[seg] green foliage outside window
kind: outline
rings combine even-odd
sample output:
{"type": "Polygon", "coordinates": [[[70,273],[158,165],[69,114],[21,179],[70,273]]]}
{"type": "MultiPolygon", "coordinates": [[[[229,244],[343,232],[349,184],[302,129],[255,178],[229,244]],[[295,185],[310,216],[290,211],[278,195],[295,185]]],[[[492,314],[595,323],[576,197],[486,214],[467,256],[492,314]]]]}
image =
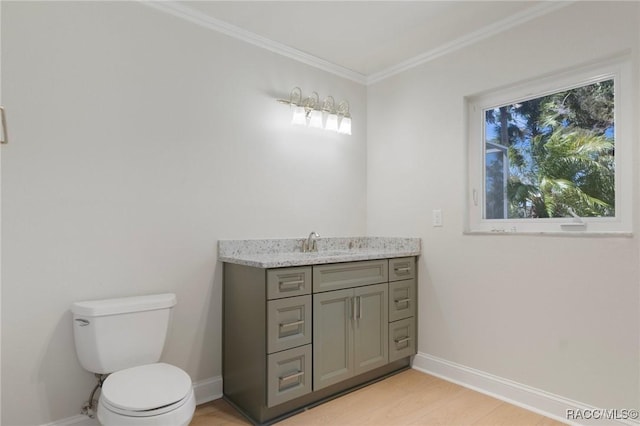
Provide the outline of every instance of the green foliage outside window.
{"type": "Polygon", "coordinates": [[[512,218],[538,218],[578,216],[583,217],[615,217],[615,161],[614,84],[613,79],[599,82],[529,100],[485,110],[485,219],[512,218]]]}

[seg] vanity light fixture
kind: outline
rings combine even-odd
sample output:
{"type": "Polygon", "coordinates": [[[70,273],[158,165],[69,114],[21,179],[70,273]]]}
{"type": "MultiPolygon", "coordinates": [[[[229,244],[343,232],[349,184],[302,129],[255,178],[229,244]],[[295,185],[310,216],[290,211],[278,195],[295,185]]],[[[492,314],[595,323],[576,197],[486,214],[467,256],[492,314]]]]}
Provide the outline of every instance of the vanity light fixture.
{"type": "Polygon", "coordinates": [[[334,97],[327,96],[321,106],[319,96],[317,92],[313,92],[307,97],[303,99],[302,92],[299,87],[294,87],[291,91],[289,99],[278,99],[278,103],[289,104],[293,111],[292,116],[292,124],[305,126],[333,131],[343,134],[351,135],[351,117],[349,113],[349,103],[345,101],[340,102],[336,108],[334,97]]]}

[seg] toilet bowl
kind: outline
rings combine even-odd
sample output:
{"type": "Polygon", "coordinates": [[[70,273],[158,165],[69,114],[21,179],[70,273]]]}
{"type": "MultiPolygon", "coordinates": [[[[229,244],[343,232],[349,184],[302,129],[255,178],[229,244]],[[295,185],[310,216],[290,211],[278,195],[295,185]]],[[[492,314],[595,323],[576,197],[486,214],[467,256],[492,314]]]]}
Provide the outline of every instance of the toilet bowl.
{"type": "Polygon", "coordinates": [[[99,399],[97,413],[98,419],[101,424],[107,426],[113,425],[122,426],[187,426],[192,418],[195,408],[195,398],[190,377],[182,370],[166,363],[157,363],[134,367],[116,372],[107,377],[102,386],[102,393],[99,399]]]}

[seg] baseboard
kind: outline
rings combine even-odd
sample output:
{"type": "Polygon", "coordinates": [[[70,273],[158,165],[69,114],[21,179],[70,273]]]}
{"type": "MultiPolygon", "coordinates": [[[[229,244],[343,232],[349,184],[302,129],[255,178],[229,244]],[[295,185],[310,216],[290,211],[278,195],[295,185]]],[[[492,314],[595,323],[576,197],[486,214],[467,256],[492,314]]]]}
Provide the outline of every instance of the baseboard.
{"type": "Polygon", "coordinates": [[[40,426],[100,426],[96,419],[92,419],[85,415],[76,415],[71,417],[70,417],[53,422],[42,425],[40,426]]]}
{"type": "MultiPolygon", "coordinates": [[[[212,378],[196,382],[193,385],[197,405],[205,403],[222,397],[223,389],[221,376],[217,376],[212,378]]],[[[100,426],[96,419],[92,419],[85,415],[77,415],[42,425],[40,426],[100,426]]]]}
{"type": "Polygon", "coordinates": [[[571,425],[604,426],[639,426],[640,422],[629,419],[620,419],[628,416],[620,410],[614,413],[604,410],[500,377],[423,353],[418,353],[413,360],[412,367],[418,370],[496,398],[571,425]],[[583,417],[576,420],[566,418],[571,409],[575,417],[583,417]],[[612,421],[605,417],[613,417],[612,421]]]}
{"type": "Polygon", "coordinates": [[[211,378],[196,382],[193,385],[196,398],[196,405],[202,404],[216,399],[222,398],[223,394],[222,376],[216,376],[211,378]]]}

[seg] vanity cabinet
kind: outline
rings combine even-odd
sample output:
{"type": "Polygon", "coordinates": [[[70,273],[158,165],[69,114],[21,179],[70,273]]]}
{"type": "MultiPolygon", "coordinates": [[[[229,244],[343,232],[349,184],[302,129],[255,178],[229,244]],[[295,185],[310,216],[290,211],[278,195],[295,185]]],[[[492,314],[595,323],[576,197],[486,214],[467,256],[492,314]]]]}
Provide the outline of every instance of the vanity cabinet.
{"type": "Polygon", "coordinates": [[[415,350],[416,278],[414,257],[410,257],[279,268],[261,268],[229,263],[224,263],[223,318],[223,383],[225,399],[258,424],[269,424],[306,407],[408,367],[415,350]]]}

